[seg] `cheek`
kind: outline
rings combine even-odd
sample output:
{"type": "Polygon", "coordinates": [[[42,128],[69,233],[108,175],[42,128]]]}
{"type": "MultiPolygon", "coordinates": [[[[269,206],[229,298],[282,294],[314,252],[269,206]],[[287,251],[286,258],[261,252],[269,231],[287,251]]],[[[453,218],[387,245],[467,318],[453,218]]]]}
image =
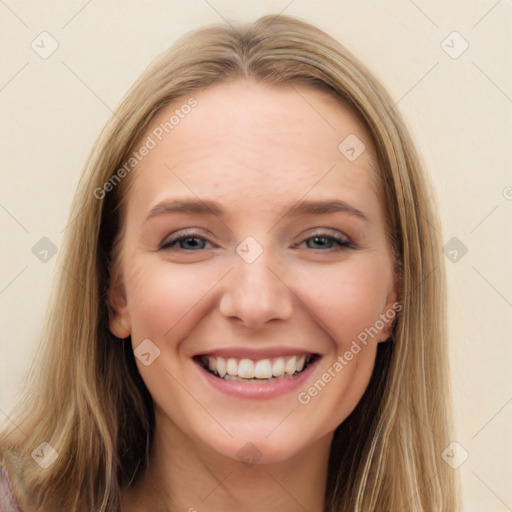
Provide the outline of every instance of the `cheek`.
{"type": "Polygon", "coordinates": [[[197,266],[186,266],[182,268],[171,268],[172,264],[168,262],[161,262],[148,264],[141,261],[134,263],[132,270],[127,276],[127,292],[132,323],[134,342],[146,338],[160,338],[165,334],[186,324],[187,315],[193,316],[193,310],[198,306],[221,276],[221,272],[213,272],[211,267],[202,269],[197,266]]]}
{"type": "Polygon", "coordinates": [[[334,339],[341,349],[345,349],[362,332],[366,329],[374,326],[386,302],[389,284],[386,277],[388,273],[381,263],[368,259],[328,268],[314,272],[306,273],[301,277],[301,298],[315,314],[324,328],[334,339]]]}

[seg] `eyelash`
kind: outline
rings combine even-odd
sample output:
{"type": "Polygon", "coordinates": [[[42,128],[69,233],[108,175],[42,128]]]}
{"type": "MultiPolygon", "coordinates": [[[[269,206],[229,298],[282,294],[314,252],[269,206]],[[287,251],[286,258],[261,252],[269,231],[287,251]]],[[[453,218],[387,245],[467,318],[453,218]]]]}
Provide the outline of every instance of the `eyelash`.
{"type": "MultiPolygon", "coordinates": [[[[354,248],[354,247],[349,240],[335,235],[328,234],[325,232],[318,232],[304,240],[301,243],[315,238],[319,238],[334,242],[339,246],[335,248],[321,249],[311,249],[316,251],[318,250],[326,252],[329,251],[337,251],[354,248]]],[[[187,233],[163,242],[159,250],[167,250],[172,249],[173,246],[181,241],[193,238],[196,239],[208,242],[208,240],[194,232],[185,232],[187,233]]],[[[194,250],[180,249],[186,252],[199,252],[202,250],[194,250]]],[[[300,244],[296,244],[292,247],[296,247],[300,244]]]]}

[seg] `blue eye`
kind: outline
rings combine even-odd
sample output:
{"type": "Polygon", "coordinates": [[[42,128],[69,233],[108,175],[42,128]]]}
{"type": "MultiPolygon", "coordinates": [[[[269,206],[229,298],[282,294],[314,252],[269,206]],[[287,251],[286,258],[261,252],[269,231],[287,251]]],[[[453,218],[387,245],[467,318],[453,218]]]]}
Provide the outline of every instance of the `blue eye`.
{"type": "MultiPolygon", "coordinates": [[[[320,250],[340,250],[354,247],[349,240],[338,236],[329,235],[322,233],[318,233],[313,236],[306,238],[302,243],[292,246],[296,248],[303,244],[313,240],[316,247],[307,244],[307,249],[320,250]]],[[[185,233],[180,236],[164,241],[160,248],[162,250],[166,250],[174,248],[178,243],[178,248],[187,252],[200,251],[207,248],[206,244],[211,243],[204,238],[193,233],[185,233]]]]}
{"type": "Polygon", "coordinates": [[[183,235],[179,237],[166,241],[161,247],[161,249],[169,249],[179,243],[179,248],[185,250],[197,251],[204,248],[204,243],[202,247],[197,241],[202,241],[207,243],[208,241],[203,238],[193,235],[189,234],[187,235],[183,235]]]}
{"type": "Polygon", "coordinates": [[[333,236],[330,236],[318,234],[317,235],[307,238],[304,242],[313,240],[315,244],[320,245],[320,247],[314,247],[308,246],[308,248],[313,249],[335,249],[350,248],[352,247],[351,243],[347,240],[333,236]]]}

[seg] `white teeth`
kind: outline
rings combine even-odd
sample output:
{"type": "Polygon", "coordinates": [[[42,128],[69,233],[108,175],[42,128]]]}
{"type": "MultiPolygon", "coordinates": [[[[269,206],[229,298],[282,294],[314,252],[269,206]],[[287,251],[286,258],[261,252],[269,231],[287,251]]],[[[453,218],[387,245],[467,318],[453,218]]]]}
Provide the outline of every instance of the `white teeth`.
{"type": "Polygon", "coordinates": [[[270,359],[259,360],[255,365],[254,370],[254,375],[256,378],[263,379],[272,377],[272,365],[270,359]]]}
{"type": "Polygon", "coordinates": [[[237,360],[233,358],[229,358],[227,361],[226,370],[227,368],[227,373],[232,376],[237,376],[238,374],[238,364],[237,360]]]}
{"type": "Polygon", "coordinates": [[[220,357],[218,357],[216,362],[217,370],[216,370],[220,377],[224,377],[226,374],[226,364],[224,358],[220,357]]]}
{"type": "Polygon", "coordinates": [[[272,372],[273,376],[278,377],[284,375],[285,371],[285,365],[284,358],[282,357],[278,357],[274,362],[272,368],[272,372]]]}
{"type": "Polygon", "coordinates": [[[285,372],[290,375],[293,375],[297,369],[297,367],[296,356],[292,356],[286,363],[285,368],[285,372]]]}
{"type": "Polygon", "coordinates": [[[301,354],[303,355],[283,356],[271,359],[264,359],[256,361],[246,358],[242,359],[217,357],[203,357],[203,363],[211,372],[216,374],[220,377],[229,380],[258,380],[270,379],[274,377],[291,376],[302,371],[307,363],[311,360],[311,355],[301,354]]]}
{"type": "Polygon", "coordinates": [[[250,379],[254,378],[255,376],[255,366],[252,360],[248,359],[243,359],[239,362],[238,367],[238,376],[243,378],[250,379]]]}

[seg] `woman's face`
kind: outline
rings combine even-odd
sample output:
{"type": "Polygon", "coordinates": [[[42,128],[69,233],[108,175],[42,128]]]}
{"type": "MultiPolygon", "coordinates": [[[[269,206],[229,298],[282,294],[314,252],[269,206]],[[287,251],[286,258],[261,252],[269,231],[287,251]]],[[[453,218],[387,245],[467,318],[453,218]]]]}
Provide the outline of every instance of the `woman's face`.
{"type": "Polygon", "coordinates": [[[347,418],[362,396],[372,373],[378,343],[387,340],[396,305],[393,265],[386,239],[384,216],[375,186],[374,148],[364,127],[346,108],[321,91],[309,87],[265,86],[249,80],[217,85],[176,101],[155,117],[141,141],[149,150],[127,179],[133,180],[129,189],[118,286],[110,290],[115,312],[109,324],[113,333],[122,338],[130,334],[140,373],[154,400],[157,428],[179,432],[195,444],[235,459],[266,463],[283,461],[324,440],[347,418]]]}

